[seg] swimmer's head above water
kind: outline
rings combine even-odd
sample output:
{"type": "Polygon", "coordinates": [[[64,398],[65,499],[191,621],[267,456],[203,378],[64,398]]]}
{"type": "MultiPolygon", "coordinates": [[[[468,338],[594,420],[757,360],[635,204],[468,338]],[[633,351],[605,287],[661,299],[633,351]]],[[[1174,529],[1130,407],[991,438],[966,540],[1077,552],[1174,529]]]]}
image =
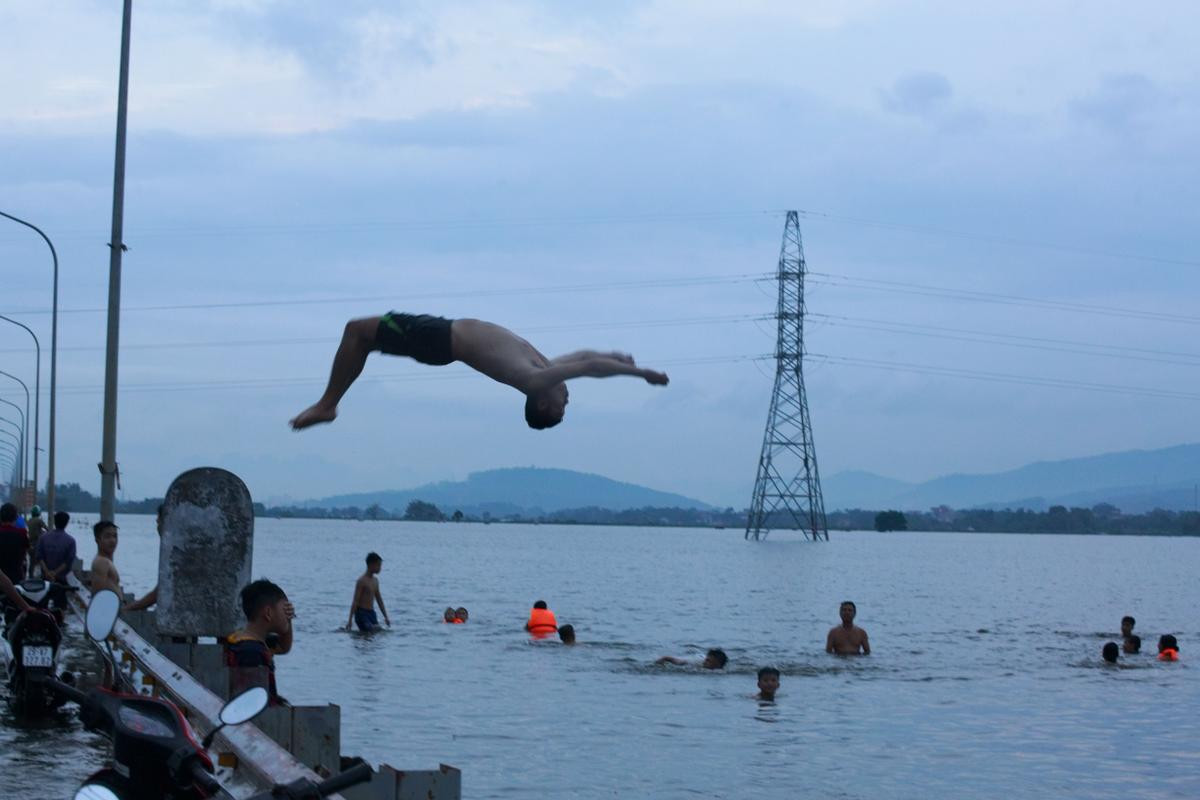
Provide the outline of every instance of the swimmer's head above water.
{"type": "Polygon", "coordinates": [[[780,684],[780,673],[778,669],[770,666],[759,668],[757,675],[757,684],[760,691],[759,699],[766,700],[774,700],[775,693],[777,692],[780,684]]]}
{"type": "Polygon", "coordinates": [[[1116,663],[1119,655],[1119,648],[1117,643],[1110,641],[1103,645],[1102,652],[1102,656],[1103,660],[1109,663],[1116,663]]]}
{"type": "Polygon", "coordinates": [[[839,608],[839,614],[843,624],[848,626],[852,624],[856,614],[856,606],[854,602],[848,600],[842,602],[839,608]]]}
{"type": "Polygon", "coordinates": [[[704,669],[717,670],[724,668],[728,660],[726,653],[721,648],[713,648],[708,651],[704,660],[701,665],[704,669]]]}
{"type": "Polygon", "coordinates": [[[467,622],[469,615],[468,610],[464,607],[458,607],[454,612],[454,616],[456,620],[463,623],[467,622]]]}
{"type": "Polygon", "coordinates": [[[448,606],[445,610],[443,615],[443,619],[445,623],[453,623],[456,618],[455,608],[448,606]]]}
{"type": "Polygon", "coordinates": [[[576,641],[575,631],[572,625],[568,624],[560,627],[558,631],[561,642],[565,645],[574,645],[576,641]]]}
{"type": "Polygon", "coordinates": [[[1121,633],[1123,637],[1130,637],[1136,622],[1133,616],[1124,616],[1121,621],[1121,633]]]}

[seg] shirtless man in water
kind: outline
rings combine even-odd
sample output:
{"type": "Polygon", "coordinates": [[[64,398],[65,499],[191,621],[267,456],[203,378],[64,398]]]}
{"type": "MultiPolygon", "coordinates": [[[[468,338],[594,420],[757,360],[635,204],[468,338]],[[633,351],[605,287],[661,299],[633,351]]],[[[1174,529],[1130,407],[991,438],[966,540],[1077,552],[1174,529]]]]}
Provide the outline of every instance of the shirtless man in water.
{"type": "Polygon", "coordinates": [[[391,312],[382,316],[353,320],[346,325],[325,392],[318,401],[289,422],[296,431],[320,423],[330,422],[336,417],[338,402],[361,372],[369,353],[377,350],[387,354],[408,356],[422,363],[440,366],[458,361],[503,384],[509,385],[526,395],[525,416],[530,427],[543,430],[561,422],[569,397],[564,381],[580,377],[639,376],[652,385],[667,385],[668,375],[636,366],[630,354],[583,350],[549,360],[525,340],[499,325],[475,319],[455,319],[391,312]]]}
{"type": "Polygon", "coordinates": [[[380,593],[378,580],[376,576],[382,568],[382,557],[372,551],[366,557],[366,571],[357,579],[349,618],[345,630],[351,630],[352,624],[357,624],[360,631],[367,632],[378,630],[380,626],[374,610],[374,603],[378,602],[388,627],[390,627],[390,621],[380,593]]]}
{"type": "Polygon", "coordinates": [[[853,622],[856,615],[856,605],[851,601],[844,601],[841,605],[839,611],[842,623],[830,630],[827,637],[826,652],[832,654],[845,655],[870,654],[870,648],[867,633],[862,628],[855,626],[853,622]]]}
{"type": "Polygon", "coordinates": [[[94,535],[98,552],[91,565],[91,590],[93,594],[104,589],[109,589],[117,593],[119,598],[123,596],[120,584],[120,577],[113,561],[118,540],[118,528],[112,521],[102,520],[93,525],[94,535]]]}

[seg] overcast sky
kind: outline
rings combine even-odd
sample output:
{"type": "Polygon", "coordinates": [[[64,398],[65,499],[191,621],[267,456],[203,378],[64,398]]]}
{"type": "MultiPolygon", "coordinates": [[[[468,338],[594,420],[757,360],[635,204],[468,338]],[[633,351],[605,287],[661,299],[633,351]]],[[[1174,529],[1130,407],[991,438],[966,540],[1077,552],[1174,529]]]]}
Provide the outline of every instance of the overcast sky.
{"type": "MultiPolygon", "coordinates": [[[[134,3],[117,452],[126,498],[160,495],[180,470],[214,464],[238,471],[260,501],[416,485],[498,466],[533,465],[584,470],[741,508],[749,501],[772,382],[773,322],[774,284],[755,279],[775,270],[785,208],[799,208],[810,271],[807,382],[821,473],[860,468],[907,480],[1010,468],[1032,461],[1194,441],[1200,386],[1199,304],[1200,71],[1194,52],[1200,13],[1194,4],[884,2],[604,2],[587,11],[559,2],[172,2],[134,3]],[[541,433],[524,426],[521,396],[457,365],[439,369],[376,355],[330,426],[293,434],[286,421],[318,397],[344,321],[393,309],[496,320],[551,355],[584,347],[623,349],[673,378],[665,390],[630,379],[577,382],[565,424],[541,433]]],[[[58,478],[98,492],[120,3],[74,1],[0,5],[0,209],[36,222],[55,240],[61,258],[58,478]]],[[[3,312],[32,325],[48,351],[50,270],[45,246],[31,232],[0,219],[3,312]]],[[[33,356],[24,332],[3,325],[0,362],[33,385],[33,356]]]]}

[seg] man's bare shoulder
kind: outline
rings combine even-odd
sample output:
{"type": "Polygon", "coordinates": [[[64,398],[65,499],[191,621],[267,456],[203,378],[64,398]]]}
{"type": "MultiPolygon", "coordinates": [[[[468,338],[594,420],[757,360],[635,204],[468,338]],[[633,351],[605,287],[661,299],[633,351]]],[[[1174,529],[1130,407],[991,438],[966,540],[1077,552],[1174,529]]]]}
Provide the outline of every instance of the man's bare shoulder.
{"type": "Polygon", "coordinates": [[[452,329],[452,349],[454,357],[469,366],[498,381],[519,388],[526,383],[530,375],[549,366],[549,360],[526,340],[500,325],[476,319],[459,319],[454,321],[452,329]]]}
{"type": "Polygon", "coordinates": [[[98,571],[109,572],[114,566],[112,561],[108,558],[101,555],[98,555],[94,557],[91,567],[93,572],[98,571]]]}

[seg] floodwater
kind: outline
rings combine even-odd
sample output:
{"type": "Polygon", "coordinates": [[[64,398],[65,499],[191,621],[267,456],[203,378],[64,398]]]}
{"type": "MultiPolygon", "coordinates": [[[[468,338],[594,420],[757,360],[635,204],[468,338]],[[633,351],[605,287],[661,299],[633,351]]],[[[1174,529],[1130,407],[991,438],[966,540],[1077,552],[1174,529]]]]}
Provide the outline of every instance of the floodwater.
{"type": "MultiPolygon", "coordinates": [[[[747,544],[738,531],[281,520],[258,520],[254,572],[284,585],[297,609],[295,649],[277,660],[279,691],[294,703],[334,702],[342,707],[342,751],[403,768],[461,767],[468,798],[1015,798],[1192,798],[1200,796],[1200,624],[1200,539],[920,533],[835,533],[829,543],[807,543],[785,535],[747,544]],[[370,637],[344,632],[354,582],[370,549],[384,556],[381,588],[394,628],[370,637]],[[855,600],[874,652],[868,658],[826,656],[822,646],[842,599],[855,600]],[[529,606],[540,598],[578,631],[579,646],[531,642],[521,630],[529,606]],[[1098,654],[1125,614],[1135,615],[1145,652],[1107,667],[1098,654]],[[700,659],[708,646],[723,646],[731,661],[722,673],[652,664],[664,653],[700,659]],[[782,687],[773,705],[755,701],[755,671],[764,664],[782,669],[782,687]],[[1151,654],[1160,632],[1179,636],[1182,662],[1159,664],[1151,654]],[[467,605],[472,618],[465,627],[440,624],[444,607],[467,605]]],[[[64,797],[102,756],[101,743],[66,716],[49,727],[21,728],[8,716],[0,720],[0,797],[64,797]]],[[[143,593],[154,581],[158,549],[149,517],[125,517],[116,560],[128,588],[143,593]]],[[[91,537],[81,530],[80,554],[92,557],[91,537]]]]}

